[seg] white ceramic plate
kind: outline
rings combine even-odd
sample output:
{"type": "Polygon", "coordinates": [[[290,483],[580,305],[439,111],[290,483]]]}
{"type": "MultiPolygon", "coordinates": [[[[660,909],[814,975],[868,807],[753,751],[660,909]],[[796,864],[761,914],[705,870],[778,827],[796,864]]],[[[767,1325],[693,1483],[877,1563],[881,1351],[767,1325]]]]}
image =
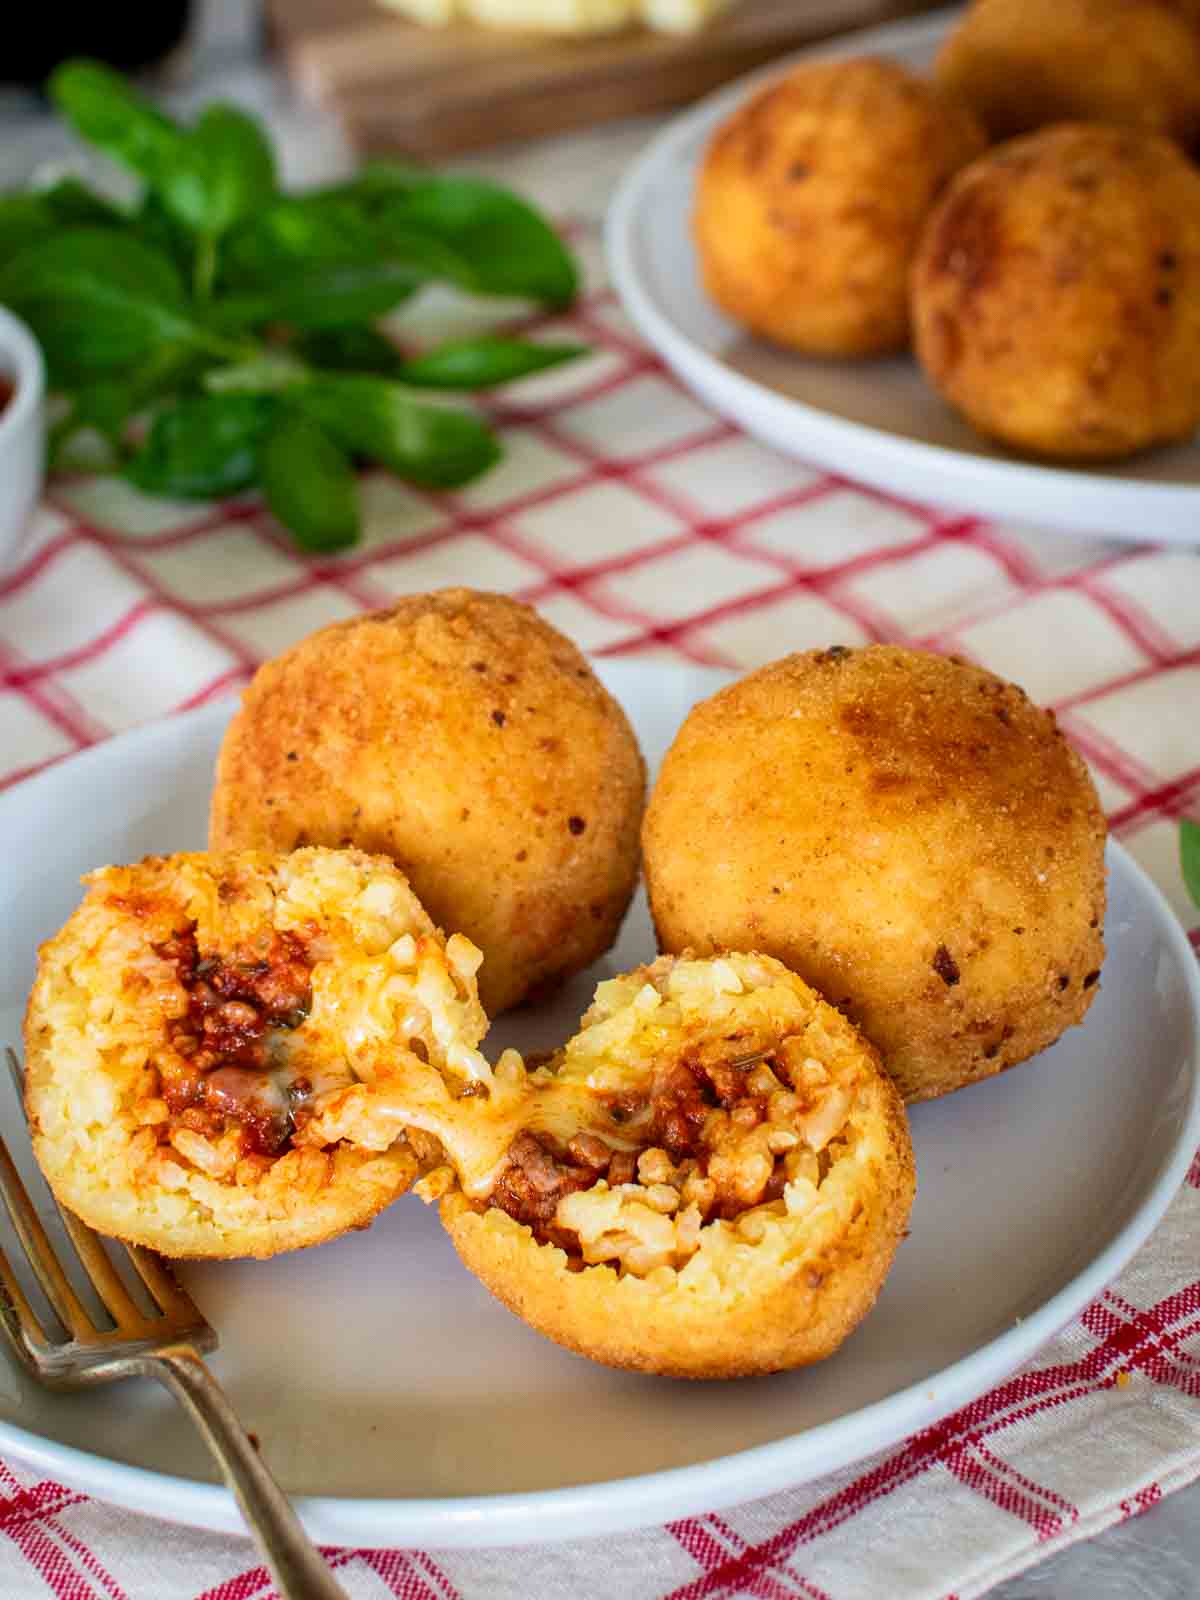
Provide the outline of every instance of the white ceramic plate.
{"type": "MultiPolygon", "coordinates": [[[[610,1371],[559,1350],[506,1313],[459,1265],[433,1214],[414,1198],[402,1199],[367,1232],[271,1262],[191,1265],[181,1275],[223,1338],[213,1364],[317,1538],[350,1544],[499,1544],[607,1532],[727,1505],[818,1475],[895,1441],[980,1393],[1016,1367],[1109,1281],[1161,1216],[1200,1138],[1197,1045],[1200,993],[1194,956],[1160,895],[1120,849],[1113,847],[1105,979],[1087,1020],[1043,1058],[912,1115],[920,1186],[911,1230],[876,1308],[833,1360],[801,1373],[715,1385],[677,1383],[610,1371]]],[[[229,707],[217,705],[106,743],[0,795],[0,1040],[15,1037],[38,941],[55,931],[78,901],[77,875],[95,864],[203,845],[211,768],[229,707]]],[[[81,1397],[40,1392],[0,1353],[0,1449],[99,1496],[169,1518],[234,1529],[239,1520],[190,1427],[156,1385],[136,1382],[81,1397]]],[[[653,768],[690,704],[724,680],[711,670],[603,662],[600,673],[629,710],[653,768]]],[[[551,1008],[503,1026],[503,1040],[545,1045],[570,1034],[597,977],[653,955],[649,922],[639,901],[613,954],[551,1008]]],[[[19,1113],[5,1098],[0,1121],[13,1129],[19,1113]]]]}
{"type": "MultiPolygon", "coordinates": [[[[1023,462],[983,440],[942,402],[909,357],[854,362],[808,358],[758,341],[718,312],[701,287],[689,232],[695,171],[711,133],[753,90],[782,71],[776,63],[690,108],[651,142],[620,184],[608,214],[607,249],[612,278],[626,309],[641,332],[685,383],[717,410],[776,448],[890,492],[970,513],[1070,531],[1179,542],[1200,541],[1200,438],[1107,467],[1068,469],[1023,462]]],[[[916,22],[859,34],[835,47],[804,54],[830,58],[871,52],[885,54],[920,69],[928,65],[953,13],[941,13],[916,22]]]]}

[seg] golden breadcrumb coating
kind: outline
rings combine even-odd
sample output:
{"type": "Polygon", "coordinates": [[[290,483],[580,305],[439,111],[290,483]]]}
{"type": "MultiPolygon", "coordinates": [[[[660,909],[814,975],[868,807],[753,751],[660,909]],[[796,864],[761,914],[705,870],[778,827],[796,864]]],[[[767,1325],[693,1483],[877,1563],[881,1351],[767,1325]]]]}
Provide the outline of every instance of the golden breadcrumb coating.
{"type": "Polygon", "coordinates": [[[837,1348],[873,1305],[907,1222],[916,1182],[904,1110],[873,1049],[807,985],[770,958],[735,953],[719,959],[666,958],[601,985],[576,1037],[530,1076],[521,1130],[482,1193],[450,1186],[440,1212],[462,1260],[515,1314],[566,1347],[607,1364],[676,1377],[721,1378],[775,1371],[819,1361],[837,1348]]]}
{"type": "Polygon", "coordinates": [[[968,663],[895,646],[805,652],[764,667],[692,709],[664,761],[645,817],[644,852],[649,897],[661,947],[668,951],[754,948],[775,956],[815,986],[871,1039],[907,1101],[933,1098],[1008,1067],[1045,1048],[1083,1017],[1095,994],[1103,953],[1105,823],[1090,775],[1053,720],[1013,685],[968,663]]]}
{"type": "Polygon", "coordinates": [[[1169,135],[1188,146],[1200,138],[1200,7],[1192,0],[974,0],[944,43],[935,66],[936,82],[972,107],[995,139],[1005,139],[1059,121],[1112,123],[1169,135]]]}
{"type": "Polygon", "coordinates": [[[466,934],[484,953],[479,993],[492,1016],[590,964],[612,944],[636,883],[645,768],[628,720],[575,646],[528,607],[502,596],[455,589],[404,598],[393,609],[325,627],[261,667],[220,750],[210,824],[211,847],[289,849],[301,844],[352,845],[394,858],[439,926],[466,934]]]}
{"type": "Polygon", "coordinates": [[[459,935],[444,941],[393,863],[361,854],[309,848],[283,858],[259,852],[177,855],[91,873],[85,900],[58,935],[43,946],[26,1016],[27,1103],[36,1157],[58,1199],[96,1229],[177,1257],[267,1256],[364,1226],[441,1155],[437,1140],[405,1125],[403,1109],[432,1077],[460,1088],[491,1074],[477,1047],[487,1025],[474,984],[480,953],[459,935]]]}
{"type": "Polygon", "coordinates": [[[1200,174],[1166,138],[1096,124],[1065,124],[998,147],[959,175],[929,220],[913,269],[912,298],[915,350],[931,382],[976,428],[1019,451],[1065,459],[1107,459],[1191,436],[1200,421],[1200,174]]]}
{"type": "Polygon", "coordinates": [[[907,344],[909,321],[907,281],[910,262],[925,215],[949,177],[986,147],[982,130],[966,107],[894,62],[868,57],[844,61],[804,63],[751,98],[718,129],[707,150],[698,180],[693,229],[706,289],[721,308],[757,333],[786,346],[815,354],[868,355],[901,349],[907,344]]]}

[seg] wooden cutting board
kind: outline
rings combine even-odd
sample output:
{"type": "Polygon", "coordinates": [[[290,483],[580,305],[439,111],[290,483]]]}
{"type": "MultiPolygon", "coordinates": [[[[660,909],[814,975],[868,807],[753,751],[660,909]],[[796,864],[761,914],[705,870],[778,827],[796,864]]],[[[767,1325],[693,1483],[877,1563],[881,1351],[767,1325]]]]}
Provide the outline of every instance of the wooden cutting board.
{"type": "Polygon", "coordinates": [[[744,0],[698,35],[680,38],[639,29],[582,41],[461,26],[430,30],[408,22],[370,0],[267,0],[270,26],[289,72],[300,89],[339,117],[357,146],[368,151],[436,155],[551,133],[682,104],[763,62],[817,39],[930,9],[932,0],[744,0]]]}

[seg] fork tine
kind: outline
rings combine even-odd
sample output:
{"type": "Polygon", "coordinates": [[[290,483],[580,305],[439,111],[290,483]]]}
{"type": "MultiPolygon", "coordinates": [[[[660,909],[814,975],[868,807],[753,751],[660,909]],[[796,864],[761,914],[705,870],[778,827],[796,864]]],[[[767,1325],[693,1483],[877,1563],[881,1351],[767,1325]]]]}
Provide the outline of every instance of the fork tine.
{"type": "Polygon", "coordinates": [[[5,1053],[6,1063],[20,1102],[23,1114],[25,1109],[24,1099],[25,1083],[24,1071],[19,1059],[11,1046],[5,1046],[5,1053]]]}
{"type": "MultiPolygon", "coordinates": [[[[108,1257],[96,1233],[56,1200],[57,1209],[78,1256],[101,1299],[117,1324],[124,1322],[144,1323],[146,1319],[143,1311],[132,1298],[108,1257]]],[[[19,1059],[10,1045],[4,1050],[8,1068],[24,1112],[25,1075],[19,1059]]]]}
{"type": "Polygon", "coordinates": [[[48,1343],[44,1330],[13,1272],[6,1256],[0,1250],[0,1318],[19,1354],[28,1357],[30,1339],[44,1348],[48,1343]]]}
{"type": "Polygon", "coordinates": [[[64,1327],[77,1339],[86,1338],[95,1331],[90,1318],[66,1277],[42,1226],[6,1145],[0,1138],[0,1191],[16,1231],[42,1288],[64,1327]]]}
{"type": "MultiPolygon", "coordinates": [[[[146,1323],[146,1315],[133,1299],[110,1261],[97,1234],[66,1208],[58,1206],[59,1214],[84,1267],[102,1300],[118,1324],[131,1320],[146,1323]]],[[[191,1297],[180,1286],[168,1266],[154,1253],[138,1245],[120,1241],[147,1290],[165,1316],[183,1319],[203,1329],[208,1326],[191,1297]]],[[[8,1068],[24,1111],[25,1076],[22,1064],[10,1045],[4,1050],[8,1068]]]]}
{"type": "Polygon", "coordinates": [[[126,1251],[147,1289],[166,1315],[196,1319],[197,1324],[203,1321],[201,1314],[193,1301],[176,1281],[168,1266],[154,1253],[138,1245],[127,1244],[126,1251]]]}
{"type": "Polygon", "coordinates": [[[134,1323],[144,1325],[148,1316],[133,1299],[109,1258],[99,1238],[94,1231],[61,1204],[58,1209],[65,1229],[86,1272],[101,1299],[118,1326],[134,1323]]]}

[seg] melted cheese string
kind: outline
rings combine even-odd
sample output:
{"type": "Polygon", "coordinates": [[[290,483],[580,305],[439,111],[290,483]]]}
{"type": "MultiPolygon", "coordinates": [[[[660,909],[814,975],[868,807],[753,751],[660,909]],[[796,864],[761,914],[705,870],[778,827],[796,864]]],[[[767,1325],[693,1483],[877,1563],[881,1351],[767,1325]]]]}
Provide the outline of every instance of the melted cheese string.
{"type": "Polygon", "coordinates": [[[514,1139],[523,1132],[548,1134],[564,1146],[580,1133],[594,1132],[614,1149],[638,1150],[644,1142],[613,1120],[606,1095],[587,1081],[559,1078],[547,1067],[529,1076],[516,1052],[507,1052],[493,1073],[491,1090],[485,1095],[452,1096],[439,1070],[409,1055],[394,1096],[384,1087],[379,1090],[379,1108],[385,1116],[438,1137],[458,1174],[463,1191],[472,1199],[487,1199],[508,1163],[508,1151],[514,1139]]]}

